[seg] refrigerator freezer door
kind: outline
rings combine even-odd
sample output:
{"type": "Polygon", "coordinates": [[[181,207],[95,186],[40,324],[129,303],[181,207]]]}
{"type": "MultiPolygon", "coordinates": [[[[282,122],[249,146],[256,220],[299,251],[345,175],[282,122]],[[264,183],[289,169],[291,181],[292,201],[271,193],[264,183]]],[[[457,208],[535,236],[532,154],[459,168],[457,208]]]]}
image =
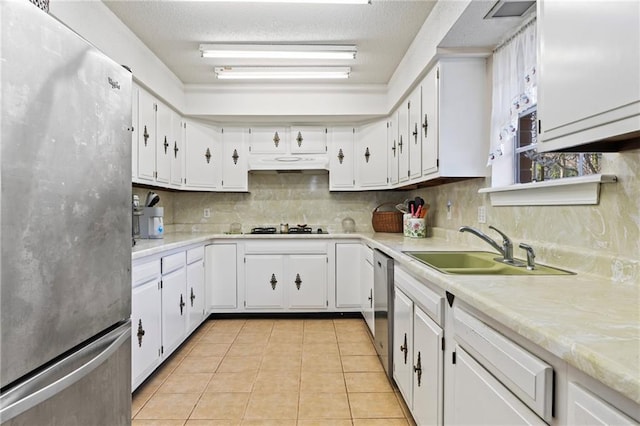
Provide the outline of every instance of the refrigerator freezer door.
{"type": "Polygon", "coordinates": [[[131,327],[128,321],[123,325],[59,361],[42,372],[0,396],[0,420],[3,426],[26,425],[32,426],[45,425],[129,425],[131,413],[130,365],[131,361],[131,327]]]}
{"type": "Polygon", "coordinates": [[[130,317],[131,203],[131,74],[59,22],[27,1],[0,1],[1,131],[1,233],[0,338],[3,346],[0,355],[0,375],[2,388],[113,325],[130,317]]]}

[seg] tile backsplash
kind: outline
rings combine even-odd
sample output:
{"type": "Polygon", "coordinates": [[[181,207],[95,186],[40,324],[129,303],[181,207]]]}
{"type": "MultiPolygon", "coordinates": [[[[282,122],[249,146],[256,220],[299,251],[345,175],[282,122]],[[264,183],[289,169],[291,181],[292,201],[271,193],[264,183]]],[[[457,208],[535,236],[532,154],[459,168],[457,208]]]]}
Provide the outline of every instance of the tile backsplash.
{"type": "MultiPolygon", "coordinates": [[[[538,206],[492,207],[488,195],[478,194],[478,190],[489,185],[489,178],[480,178],[409,191],[329,192],[328,174],[249,174],[249,193],[224,193],[155,191],[161,196],[160,206],[165,207],[165,226],[167,231],[220,233],[228,231],[230,223],[241,222],[243,232],[249,232],[252,226],[288,224],[304,224],[327,227],[330,232],[342,232],[342,218],[351,217],[356,221],[356,232],[368,233],[373,231],[371,223],[372,211],[379,205],[386,202],[394,204],[419,195],[431,205],[428,218],[430,234],[457,242],[466,243],[473,249],[490,249],[485,243],[467,233],[462,234],[457,231],[461,225],[476,226],[497,239],[498,235],[487,227],[493,224],[512,238],[516,257],[525,257],[516,246],[522,241],[531,244],[536,251],[537,261],[576,271],[587,272],[610,278],[616,283],[635,284],[640,283],[640,149],[628,152],[603,155],[602,173],[617,175],[618,183],[602,184],[600,204],[593,206],[538,206]],[[486,208],[487,224],[478,224],[478,209],[481,205],[486,208]],[[203,218],[204,209],[210,209],[210,218],[203,218]],[[450,220],[447,214],[447,205],[451,201],[450,220]]],[[[143,202],[149,189],[134,186],[133,193],[138,195],[143,202]]]]}

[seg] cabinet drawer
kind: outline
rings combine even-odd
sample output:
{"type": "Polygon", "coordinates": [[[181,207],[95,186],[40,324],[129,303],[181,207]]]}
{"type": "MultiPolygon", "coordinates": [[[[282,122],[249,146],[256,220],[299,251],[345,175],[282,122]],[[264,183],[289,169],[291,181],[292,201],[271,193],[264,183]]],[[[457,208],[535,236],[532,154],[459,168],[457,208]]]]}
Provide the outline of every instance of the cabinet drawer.
{"type": "Polygon", "coordinates": [[[550,421],[552,417],[553,375],[552,367],[493,329],[478,319],[456,306],[453,310],[455,337],[472,355],[479,356],[479,360],[484,367],[494,375],[508,388],[535,412],[546,421],[550,421]]]}
{"type": "Polygon", "coordinates": [[[162,257],[162,274],[165,275],[182,267],[185,265],[185,252],[181,252],[168,256],[162,257]]]}
{"type": "Polygon", "coordinates": [[[187,264],[190,264],[202,259],[203,259],[204,255],[204,246],[200,246],[189,250],[186,253],[187,264]]]}
{"type": "Polygon", "coordinates": [[[245,253],[248,254],[327,254],[327,244],[323,242],[278,242],[272,241],[270,242],[253,242],[245,244],[245,253]]]}
{"type": "Polygon", "coordinates": [[[395,285],[411,296],[415,303],[421,307],[427,315],[431,317],[438,325],[442,325],[442,320],[444,301],[444,297],[438,294],[434,291],[411,276],[399,267],[394,269],[394,279],[395,285]]]}
{"type": "Polygon", "coordinates": [[[160,260],[156,258],[156,260],[133,266],[132,271],[132,287],[135,287],[150,281],[159,276],[161,271],[160,260]]]}

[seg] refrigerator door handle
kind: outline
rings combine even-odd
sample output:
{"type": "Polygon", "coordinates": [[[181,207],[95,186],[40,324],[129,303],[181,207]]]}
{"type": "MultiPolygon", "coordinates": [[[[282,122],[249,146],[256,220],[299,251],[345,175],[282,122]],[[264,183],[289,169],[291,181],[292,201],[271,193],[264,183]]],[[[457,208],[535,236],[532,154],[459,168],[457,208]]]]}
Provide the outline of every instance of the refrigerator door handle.
{"type": "Polygon", "coordinates": [[[131,331],[130,320],[102,337],[54,364],[40,373],[0,395],[0,418],[5,422],[55,395],[78,381],[101,365],[127,340],[131,338],[131,331]]]}

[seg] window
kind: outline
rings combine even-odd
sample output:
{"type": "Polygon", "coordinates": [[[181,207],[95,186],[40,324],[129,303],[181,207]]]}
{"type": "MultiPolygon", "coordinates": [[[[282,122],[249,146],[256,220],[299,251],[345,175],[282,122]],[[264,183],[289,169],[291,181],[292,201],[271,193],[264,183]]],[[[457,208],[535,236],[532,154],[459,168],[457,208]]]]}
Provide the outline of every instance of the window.
{"type": "Polygon", "coordinates": [[[536,152],[537,140],[537,107],[533,106],[519,115],[518,119],[517,134],[514,140],[514,171],[515,183],[539,182],[557,179],[597,174],[601,172],[602,153],[540,153],[536,152]]]}

